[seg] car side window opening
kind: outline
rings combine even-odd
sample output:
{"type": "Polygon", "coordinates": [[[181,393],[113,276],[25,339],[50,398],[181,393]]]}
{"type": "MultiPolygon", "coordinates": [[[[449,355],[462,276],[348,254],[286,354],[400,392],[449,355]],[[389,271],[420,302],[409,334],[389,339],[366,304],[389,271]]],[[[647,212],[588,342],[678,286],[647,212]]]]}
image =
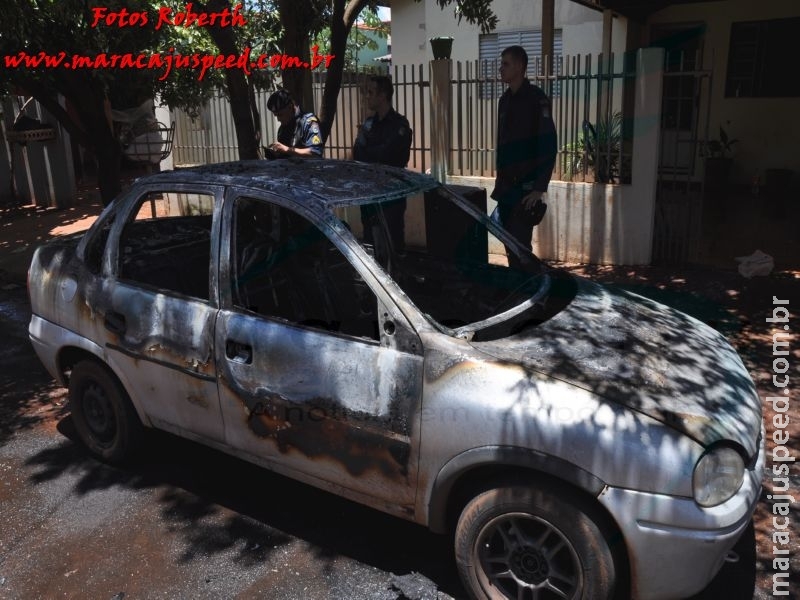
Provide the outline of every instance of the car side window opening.
{"type": "Polygon", "coordinates": [[[398,200],[390,198],[355,206],[336,207],[335,213],[377,263],[394,279],[420,311],[441,325],[453,329],[482,321],[520,304],[535,293],[539,283],[534,277],[538,272],[538,262],[530,269],[522,270],[508,267],[502,246],[490,232],[486,225],[449,198],[439,188],[398,200]]]}
{"type": "Polygon", "coordinates": [[[102,267],[102,263],[109,234],[113,225],[116,220],[117,212],[111,212],[99,217],[103,220],[97,223],[85,248],[84,253],[84,260],[86,265],[90,272],[96,275],[101,273],[102,267]]]}
{"type": "Polygon", "coordinates": [[[232,257],[232,298],[235,306],[266,317],[281,319],[299,325],[379,341],[378,316],[378,299],[341,251],[314,224],[292,210],[263,200],[244,197],[236,199],[232,257]]]}
{"type": "Polygon", "coordinates": [[[208,301],[209,297],[209,272],[211,260],[211,235],[214,195],[165,191],[147,193],[140,198],[133,212],[134,218],[125,225],[120,239],[119,254],[119,279],[208,301]]]}

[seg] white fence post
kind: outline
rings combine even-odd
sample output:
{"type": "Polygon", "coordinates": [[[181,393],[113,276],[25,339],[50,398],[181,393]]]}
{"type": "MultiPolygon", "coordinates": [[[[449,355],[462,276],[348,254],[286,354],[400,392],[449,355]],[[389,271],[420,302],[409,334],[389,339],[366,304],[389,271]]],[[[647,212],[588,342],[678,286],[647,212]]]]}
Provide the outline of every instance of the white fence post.
{"type": "Polygon", "coordinates": [[[447,183],[447,177],[449,170],[449,160],[452,124],[452,59],[435,59],[430,62],[431,68],[431,122],[430,126],[431,140],[431,173],[436,180],[442,183],[447,183]]]}

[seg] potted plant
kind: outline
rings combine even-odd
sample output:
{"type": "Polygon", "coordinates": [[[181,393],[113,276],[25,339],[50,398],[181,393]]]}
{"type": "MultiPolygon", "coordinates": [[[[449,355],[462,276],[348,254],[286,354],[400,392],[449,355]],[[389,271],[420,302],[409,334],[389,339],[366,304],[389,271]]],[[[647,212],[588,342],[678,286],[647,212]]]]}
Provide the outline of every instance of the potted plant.
{"type": "Polygon", "coordinates": [[[451,58],[453,39],[452,37],[435,37],[429,39],[434,59],[438,60],[451,58]]]}
{"type": "Polygon", "coordinates": [[[575,142],[564,145],[561,150],[566,158],[566,175],[571,181],[576,176],[583,175],[583,180],[587,182],[610,183],[630,183],[631,162],[629,156],[621,156],[624,148],[623,133],[623,118],[621,112],[615,111],[610,119],[601,119],[595,126],[585,119],[582,125],[582,131],[575,142]]]}

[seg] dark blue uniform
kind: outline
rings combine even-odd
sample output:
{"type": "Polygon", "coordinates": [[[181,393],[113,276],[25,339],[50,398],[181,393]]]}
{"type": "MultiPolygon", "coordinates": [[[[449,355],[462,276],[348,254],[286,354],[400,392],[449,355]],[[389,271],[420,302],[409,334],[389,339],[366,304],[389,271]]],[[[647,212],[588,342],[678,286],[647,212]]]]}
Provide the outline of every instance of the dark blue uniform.
{"type": "MultiPolygon", "coordinates": [[[[366,119],[360,129],[353,148],[353,156],[355,160],[404,168],[409,161],[412,132],[408,120],[392,108],[382,119],[376,114],[366,119]]],[[[393,246],[396,252],[403,252],[405,248],[404,233],[404,215],[406,207],[406,198],[381,204],[387,225],[393,246]]],[[[370,244],[375,243],[372,230],[376,223],[376,216],[362,206],[361,216],[364,227],[364,242],[370,244]]]]}
{"type": "Polygon", "coordinates": [[[307,113],[303,114],[298,110],[293,122],[279,126],[277,138],[279,142],[287,146],[298,148],[310,148],[316,156],[322,157],[324,145],[322,139],[318,119],[314,113],[307,113]]]}
{"type": "MultiPolygon", "coordinates": [[[[501,225],[530,251],[533,228],[541,217],[522,205],[521,200],[531,192],[546,192],[555,164],[557,153],[557,137],[552,115],[550,100],[542,90],[525,79],[514,94],[509,87],[501,97],[498,106],[498,128],[495,189],[490,196],[497,201],[501,225]]],[[[507,247],[507,254],[510,266],[519,266],[515,254],[507,247]]]]}
{"type": "Polygon", "coordinates": [[[405,167],[409,161],[412,132],[408,120],[392,108],[381,120],[376,114],[366,119],[360,129],[353,148],[353,156],[355,160],[399,167],[405,167]]]}
{"type": "Polygon", "coordinates": [[[509,196],[519,198],[531,191],[546,192],[555,164],[557,149],[556,131],[552,116],[550,101],[541,89],[526,79],[514,94],[509,87],[501,97],[498,106],[498,127],[496,172],[496,182],[492,197],[499,202],[510,201],[509,196]]]}

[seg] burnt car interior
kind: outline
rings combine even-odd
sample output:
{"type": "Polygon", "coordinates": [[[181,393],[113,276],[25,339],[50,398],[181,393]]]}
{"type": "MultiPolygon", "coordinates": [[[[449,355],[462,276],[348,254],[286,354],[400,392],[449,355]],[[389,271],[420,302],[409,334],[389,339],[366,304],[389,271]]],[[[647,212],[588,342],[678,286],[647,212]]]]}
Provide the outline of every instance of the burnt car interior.
{"type": "Polygon", "coordinates": [[[517,306],[534,295],[541,286],[539,275],[543,272],[540,263],[535,262],[527,269],[511,269],[489,253],[489,231],[484,223],[462,209],[438,189],[408,197],[405,206],[405,227],[398,230],[396,215],[398,202],[391,199],[360,206],[358,212],[350,210],[337,210],[337,215],[351,230],[357,239],[404,291],[419,309],[438,324],[451,330],[483,321],[517,306]],[[353,218],[360,221],[354,228],[353,218]]]}
{"type": "Polygon", "coordinates": [[[120,242],[119,279],[204,300],[209,300],[209,268],[211,256],[211,240],[213,197],[202,196],[201,202],[190,202],[185,194],[170,194],[150,193],[143,198],[135,219],[125,225],[120,242]]]}
{"type": "Polygon", "coordinates": [[[346,258],[318,228],[302,216],[284,207],[261,200],[243,197],[237,199],[235,212],[233,295],[236,306],[266,317],[281,319],[296,324],[357,337],[379,340],[377,298],[346,258]]]}
{"type": "MultiPolygon", "coordinates": [[[[387,197],[375,202],[336,208],[336,214],[377,263],[394,279],[416,306],[442,330],[451,333],[460,328],[473,327],[476,341],[510,333],[508,327],[498,328],[491,319],[522,304],[541,290],[543,267],[537,262],[524,269],[510,268],[489,252],[490,233],[485,223],[471,215],[438,188],[406,198],[387,197]]],[[[339,249],[308,219],[285,207],[260,199],[236,198],[231,271],[232,296],[235,306],[262,316],[345,335],[380,341],[377,297],[339,249]]],[[[134,219],[125,224],[120,243],[118,278],[153,288],[208,301],[213,196],[152,192],[142,197],[134,219]]],[[[537,324],[546,318],[542,311],[527,310],[523,320],[515,318],[514,330],[537,324]]]]}

